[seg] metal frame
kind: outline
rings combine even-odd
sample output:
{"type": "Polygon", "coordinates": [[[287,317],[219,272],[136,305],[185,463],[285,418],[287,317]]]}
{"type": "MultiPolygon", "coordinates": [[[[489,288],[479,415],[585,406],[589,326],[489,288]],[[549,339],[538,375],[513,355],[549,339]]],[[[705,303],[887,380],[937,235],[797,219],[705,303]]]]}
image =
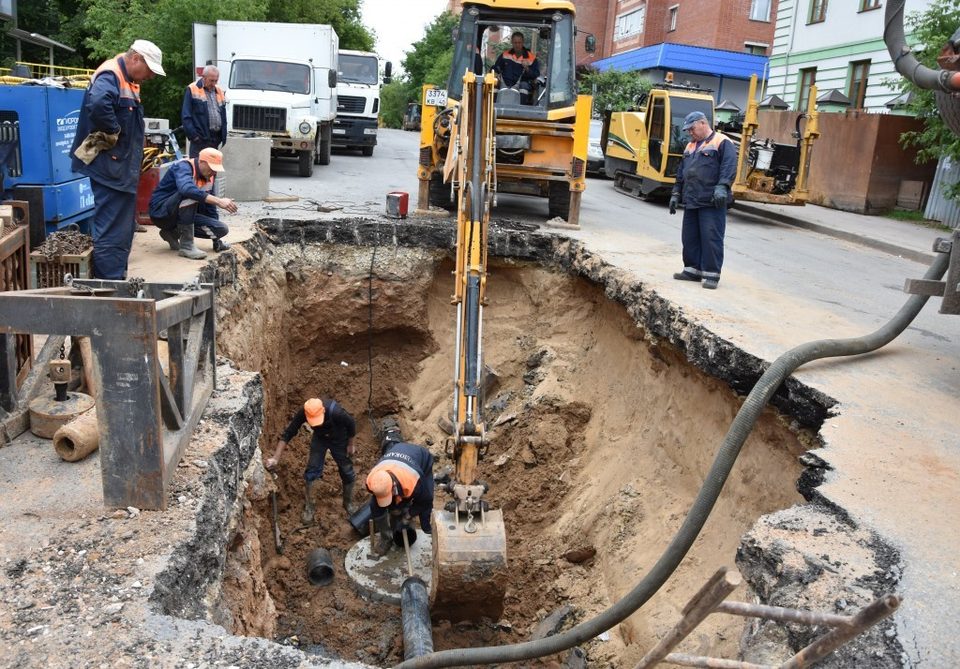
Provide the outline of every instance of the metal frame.
{"type": "Polygon", "coordinates": [[[945,280],[941,281],[918,279],[906,279],[903,291],[910,294],[938,297],[942,297],[939,313],[943,314],[956,315],[960,314],[960,230],[955,230],[951,239],[937,238],[933,245],[933,251],[939,253],[948,253],[950,258],[945,280]]]}
{"type": "Polygon", "coordinates": [[[165,510],[168,484],[215,386],[215,294],[213,285],[145,283],[138,297],[128,297],[140,287],[124,281],[83,280],[64,287],[0,293],[0,422],[9,440],[26,430],[28,403],[42,387],[43,362],[57,351],[64,336],[88,336],[93,355],[104,503],[110,507],[131,507],[165,510]],[[15,333],[51,334],[37,364],[18,391],[15,376],[15,333]],[[168,364],[165,374],[158,353],[158,334],[167,330],[168,364]]]}
{"type": "Polygon", "coordinates": [[[723,600],[742,583],[742,577],[736,569],[726,567],[719,569],[682,610],[682,618],[668,635],[636,665],[635,669],[647,669],[663,663],[685,666],[727,669],[800,669],[810,666],[891,614],[898,608],[901,600],[897,595],[888,594],[872,602],[853,616],[847,616],[723,600]],[[718,658],[669,652],[678,645],[711,613],[725,613],[739,616],[827,627],[830,631],[820,636],[784,663],[777,665],[758,664],[718,658]]]}

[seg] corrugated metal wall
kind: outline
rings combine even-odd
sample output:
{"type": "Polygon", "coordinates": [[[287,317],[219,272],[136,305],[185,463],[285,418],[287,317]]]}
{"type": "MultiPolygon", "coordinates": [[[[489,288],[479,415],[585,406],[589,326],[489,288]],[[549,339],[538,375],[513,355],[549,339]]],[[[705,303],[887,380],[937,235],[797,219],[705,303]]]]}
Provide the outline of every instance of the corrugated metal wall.
{"type": "Polygon", "coordinates": [[[947,157],[942,157],[938,163],[924,215],[927,219],[938,220],[945,224],[955,228],[960,227],[960,201],[947,199],[943,191],[943,184],[950,184],[960,181],[960,164],[947,157]]]}

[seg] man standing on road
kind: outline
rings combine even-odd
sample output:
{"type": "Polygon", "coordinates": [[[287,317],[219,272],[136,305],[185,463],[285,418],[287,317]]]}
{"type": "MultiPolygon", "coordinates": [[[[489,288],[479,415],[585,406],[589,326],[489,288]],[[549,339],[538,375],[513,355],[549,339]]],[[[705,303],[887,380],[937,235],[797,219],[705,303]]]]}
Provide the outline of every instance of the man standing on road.
{"type": "Polygon", "coordinates": [[[217,208],[236,214],[238,207],[231,199],[214,196],[211,192],[216,174],[224,172],[222,152],[213,148],[205,148],[194,158],[183,159],[172,164],[152,194],[149,206],[149,214],[152,222],[159,230],[160,237],[167,242],[172,250],[177,250],[180,256],[197,260],[206,258],[206,254],[195,247],[194,236],[213,239],[213,251],[220,252],[231,247],[221,239],[229,233],[228,227],[219,220],[217,208]]]}
{"type": "Polygon", "coordinates": [[[405,442],[390,442],[377,465],[371,470],[366,479],[366,488],[374,496],[370,501],[371,514],[379,539],[374,548],[378,555],[385,555],[393,544],[394,531],[405,531],[413,517],[418,517],[421,528],[428,535],[432,531],[430,518],[433,507],[434,491],[433,456],[425,447],[405,442]]]}
{"type": "Polygon", "coordinates": [[[161,51],[154,43],[144,40],[136,40],[127,52],[105,61],[96,71],[83,99],[72,151],[72,169],[90,178],[94,197],[93,238],[94,245],[92,257],[94,277],[102,279],[121,279],[125,277],[136,226],[136,198],[144,146],[144,116],[140,98],[140,84],[156,75],[164,76],[161,51]]]}
{"type": "Polygon", "coordinates": [[[723,259],[726,212],[731,186],[735,178],[737,162],[737,151],[732,141],[722,134],[713,130],[702,112],[694,111],[686,116],[682,129],[690,134],[691,140],[686,147],[676,175],[676,181],[669,204],[669,214],[675,214],[678,204],[682,201],[684,208],[682,225],[683,271],[672,275],[675,280],[702,281],[703,288],[714,289],[718,287],[723,259]]]}
{"type": "Polygon", "coordinates": [[[204,148],[218,149],[227,141],[227,124],[224,91],[218,86],[219,70],[210,64],[203,69],[201,78],[187,87],[184,96],[181,115],[181,121],[189,141],[189,156],[195,159],[204,148]]]}
{"type": "Polygon", "coordinates": [[[296,413],[278,441],[273,456],[266,461],[265,465],[268,470],[272,470],[278,464],[287,445],[305,423],[309,425],[313,432],[307,465],[304,474],[305,482],[305,499],[302,520],[305,525],[313,522],[315,508],[313,493],[314,483],[322,477],[326,452],[330,451],[336,463],[343,486],[343,508],[351,515],[356,511],[352,499],[356,479],[352,459],[354,449],[353,442],[356,432],[355,420],[339,403],[332,399],[324,400],[310,398],[296,413]]]}

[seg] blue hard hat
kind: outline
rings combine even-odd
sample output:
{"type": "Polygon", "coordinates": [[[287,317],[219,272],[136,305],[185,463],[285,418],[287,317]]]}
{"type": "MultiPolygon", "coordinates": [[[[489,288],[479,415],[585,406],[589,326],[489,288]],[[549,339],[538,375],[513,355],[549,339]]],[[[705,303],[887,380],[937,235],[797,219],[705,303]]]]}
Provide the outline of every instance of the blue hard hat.
{"type": "Polygon", "coordinates": [[[707,121],[706,117],[704,113],[700,111],[692,111],[685,117],[683,127],[682,125],[682,130],[685,131],[691,127],[698,121],[702,120],[707,121]]]}

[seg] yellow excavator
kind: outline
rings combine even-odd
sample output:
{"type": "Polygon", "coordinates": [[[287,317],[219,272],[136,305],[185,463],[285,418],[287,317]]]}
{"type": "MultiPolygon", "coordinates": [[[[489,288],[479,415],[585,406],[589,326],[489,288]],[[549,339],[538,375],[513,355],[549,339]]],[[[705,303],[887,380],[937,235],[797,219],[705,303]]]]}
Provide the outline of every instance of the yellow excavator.
{"type": "MultiPolygon", "coordinates": [[[[456,164],[465,147],[457,143],[457,135],[452,130],[464,98],[464,72],[470,72],[481,78],[491,68],[500,52],[506,49],[513,33],[523,34],[525,47],[536,56],[540,77],[507,87],[500,78],[495,90],[491,164],[493,205],[499,192],[547,198],[549,218],[560,217],[571,225],[578,225],[581,195],[586,185],[585,173],[592,97],[578,95],[575,78],[575,6],[571,0],[465,0],[459,25],[456,30],[453,63],[446,90],[428,86],[423,91],[418,179],[418,209],[425,210],[432,206],[454,210],[457,204],[456,191],[463,185],[456,181],[456,164]]],[[[586,36],[587,51],[595,49],[595,37],[586,36]]]]}
{"type": "Polygon", "coordinates": [[[715,124],[714,99],[709,91],[670,84],[659,84],[638,99],[635,110],[611,113],[605,121],[601,145],[605,147],[605,173],[614,179],[615,189],[635,197],[645,199],[669,197],[688,138],[682,130],[683,118],[692,111],[704,112],[711,125],[719,128],[739,145],[737,175],[732,187],[734,200],[792,205],[804,205],[809,197],[808,182],[812,145],[819,136],[818,113],[815,108],[816,88],[811,88],[807,112],[798,115],[793,144],[755,137],[758,127],[757,78],[753,75],[750,82],[747,107],[743,122],[726,127],[715,124]]]}
{"type": "Polygon", "coordinates": [[[447,451],[456,464],[450,479],[437,487],[449,495],[444,508],[433,511],[433,565],[430,598],[431,615],[436,619],[460,620],[486,617],[497,620],[502,613],[507,577],[506,533],[502,510],[491,508],[485,497],[488,487],[481,477],[479,464],[490,443],[484,418],[482,320],[486,300],[488,227],[497,192],[525,193],[549,198],[551,216],[562,216],[570,223],[577,222],[584,179],[591,97],[576,95],[574,77],[574,3],[566,0],[466,0],[457,33],[453,65],[445,100],[437,99],[435,89],[425,89],[421,122],[420,177],[420,209],[430,202],[456,211],[457,220],[455,285],[452,301],[456,309],[453,409],[447,451]],[[484,53],[490,55],[516,32],[524,33],[526,46],[540,58],[541,77],[527,92],[504,87],[497,74],[485,67],[484,53]]]}

